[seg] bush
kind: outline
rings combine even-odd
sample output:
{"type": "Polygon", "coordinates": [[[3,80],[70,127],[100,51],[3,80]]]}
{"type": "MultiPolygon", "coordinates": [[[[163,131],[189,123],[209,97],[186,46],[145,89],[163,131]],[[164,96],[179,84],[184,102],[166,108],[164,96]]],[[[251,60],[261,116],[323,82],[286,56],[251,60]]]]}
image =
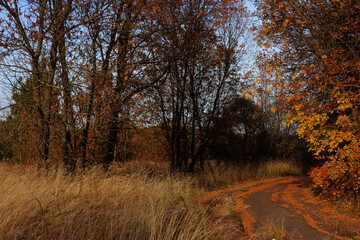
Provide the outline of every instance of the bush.
{"type": "Polygon", "coordinates": [[[348,199],[355,198],[359,195],[360,191],[360,163],[355,161],[339,161],[333,160],[323,164],[322,166],[311,169],[310,175],[313,180],[313,189],[315,193],[329,197],[333,199],[348,199]]]}

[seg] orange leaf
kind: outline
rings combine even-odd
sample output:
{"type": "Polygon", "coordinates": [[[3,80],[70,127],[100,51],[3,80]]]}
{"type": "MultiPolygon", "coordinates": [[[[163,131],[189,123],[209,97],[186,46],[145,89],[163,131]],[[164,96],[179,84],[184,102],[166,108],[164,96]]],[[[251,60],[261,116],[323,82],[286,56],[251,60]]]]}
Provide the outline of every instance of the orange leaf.
{"type": "Polygon", "coordinates": [[[283,23],[283,26],[286,27],[288,26],[289,20],[290,19],[285,19],[283,23]]]}

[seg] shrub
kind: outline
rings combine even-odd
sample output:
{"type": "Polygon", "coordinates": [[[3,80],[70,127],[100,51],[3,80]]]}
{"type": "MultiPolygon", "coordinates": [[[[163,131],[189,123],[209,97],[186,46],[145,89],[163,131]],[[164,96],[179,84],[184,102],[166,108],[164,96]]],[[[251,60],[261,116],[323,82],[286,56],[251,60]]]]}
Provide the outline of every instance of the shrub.
{"type": "Polygon", "coordinates": [[[323,164],[322,166],[311,169],[310,175],[313,180],[313,189],[316,194],[320,194],[333,199],[350,199],[358,196],[360,191],[360,163],[355,161],[339,161],[333,160],[323,164]]]}

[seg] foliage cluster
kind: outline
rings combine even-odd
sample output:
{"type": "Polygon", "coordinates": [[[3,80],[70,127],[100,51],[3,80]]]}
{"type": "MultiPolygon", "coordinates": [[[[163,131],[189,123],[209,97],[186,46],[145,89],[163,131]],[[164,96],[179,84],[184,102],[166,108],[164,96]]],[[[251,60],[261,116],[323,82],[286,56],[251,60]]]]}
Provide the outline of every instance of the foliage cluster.
{"type": "Polygon", "coordinates": [[[297,134],[308,142],[309,149],[325,164],[313,170],[312,174],[317,192],[342,197],[359,194],[359,184],[358,180],[360,152],[359,101],[360,97],[359,86],[359,68],[360,54],[358,45],[360,28],[359,24],[360,6],[358,1],[342,1],[310,0],[302,1],[284,0],[265,1],[255,1],[259,12],[259,18],[263,21],[258,34],[258,38],[266,48],[274,46],[275,50],[265,62],[263,73],[272,74],[273,77],[269,87],[276,87],[280,93],[277,98],[283,105],[287,112],[287,119],[288,123],[297,125],[297,134]]]}
{"type": "Polygon", "coordinates": [[[331,160],[333,161],[328,161],[321,166],[311,169],[310,175],[313,180],[313,188],[316,194],[323,194],[331,199],[335,199],[352,200],[357,198],[359,194],[360,188],[360,165],[358,162],[344,161],[339,161],[331,160]]]}

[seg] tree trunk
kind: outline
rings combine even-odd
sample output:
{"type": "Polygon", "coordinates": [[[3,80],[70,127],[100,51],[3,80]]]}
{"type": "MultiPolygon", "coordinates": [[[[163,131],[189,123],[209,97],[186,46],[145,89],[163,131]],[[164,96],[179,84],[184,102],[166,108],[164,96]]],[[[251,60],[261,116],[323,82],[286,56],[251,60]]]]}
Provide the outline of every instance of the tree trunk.
{"type": "Polygon", "coordinates": [[[64,115],[63,115],[65,127],[64,142],[64,162],[69,172],[74,172],[76,167],[75,153],[76,151],[76,129],[74,116],[73,105],[71,95],[72,88],[69,79],[66,58],[66,51],[65,32],[64,19],[60,22],[59,31],[60,38],[59,45],[59,54],[60,52],[59,58],[61,65],[61,75],[62,83],[64,94],[64,115]]]}

